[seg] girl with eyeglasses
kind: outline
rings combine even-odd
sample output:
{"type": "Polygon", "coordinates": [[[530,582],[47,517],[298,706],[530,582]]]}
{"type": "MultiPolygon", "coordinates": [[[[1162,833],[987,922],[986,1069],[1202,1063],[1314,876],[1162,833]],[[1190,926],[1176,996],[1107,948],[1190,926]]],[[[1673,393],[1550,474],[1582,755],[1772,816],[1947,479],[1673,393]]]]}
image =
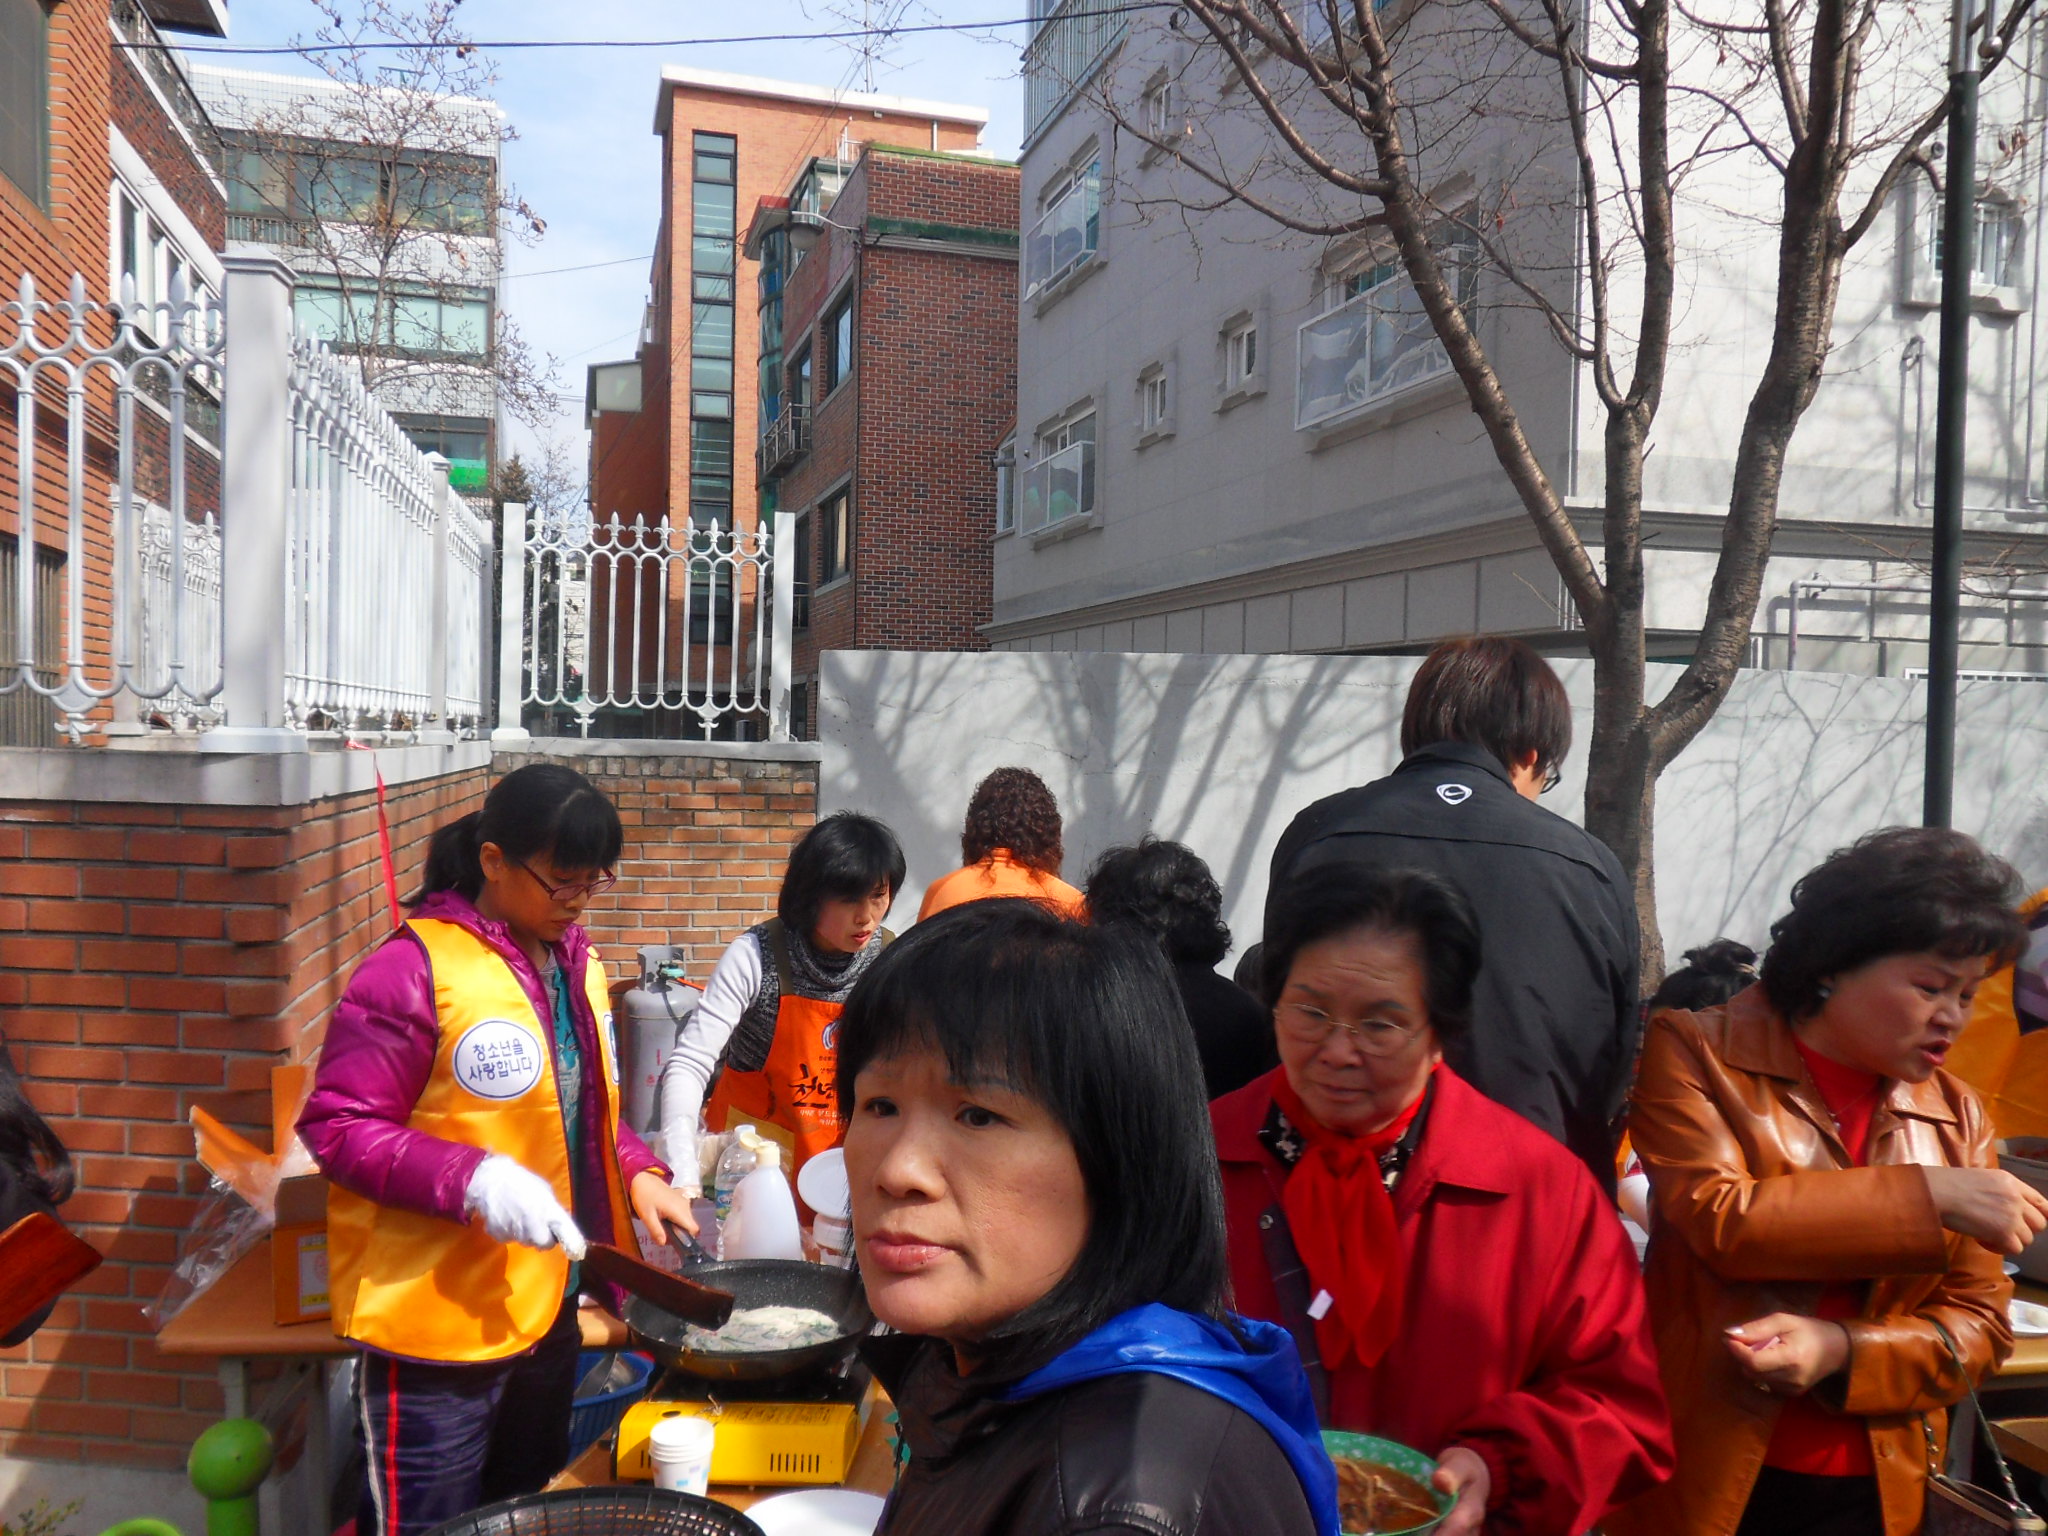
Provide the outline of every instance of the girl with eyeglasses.
{"type": "MultiPolygon", "coordinates": [[[[413,1536],[486,1503],[539,1490],[566,1462],[579,1339],[577,1310],[586,1240],[632,1247],[633,1216],[662,1244],[664,1217],[694,1229],[687,1200],[620,1114],[617,1060],[604,972],[579,921],[590,896],[612,885],[623,837],[617,812],[592,782],[563,765],[531,764],[504,777],[478,810],[436,831],[409,917],[356,971],[330,1021],[299,1135],[332,1185],[328,1210],[330,1285],[335,1333],[359,1346],[356,1425],[366,1469],[356,1528],[365,1536],[413,1536]]],[[[622,1299],[604,1286],[597,1298],[616,1312],[622,1299]]]]}
{"type": "Polygon", "coordinates": [[[1535,1125],[1484,1097],[1444,1064],[1445,1049],[1464,1043],[1481,956],[1477,924],[1462,893],[1439,875],[1339,862],[1310,868],[1271,895],[1261,974],[1281,1066],[1210,1106],[1223,1180],[1233,1292],[1239,1311],[1289,1328],[1304,1359],[1323,1426],[1384,1436],[1436,1458],[1438,1488],[1456,1496],[1443,1536],[1490,1530],[1580,1532],[1594,1527],[1608,1508],[1669,1476],[1673,1452],[1638,1267],[1615,1211],[1582,1161],[1535,1125]]]}

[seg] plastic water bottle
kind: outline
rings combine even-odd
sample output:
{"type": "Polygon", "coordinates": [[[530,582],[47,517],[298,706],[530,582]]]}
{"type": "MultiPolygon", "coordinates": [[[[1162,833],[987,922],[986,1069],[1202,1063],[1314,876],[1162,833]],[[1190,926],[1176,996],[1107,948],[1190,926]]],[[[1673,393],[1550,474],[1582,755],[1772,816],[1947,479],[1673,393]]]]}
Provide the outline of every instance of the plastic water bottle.
{"type": "Polygon", "coordinates": [[[751,1124],[743,1124],[737,1127],[731,1142],[720,1155],[714,1177],[715,1212],[720,1225],[720,1252],[723,1257],[723,1229],[732,1209],[733,1193],[741,1181],[759,1165],[765,1141],[751,1124]]]}

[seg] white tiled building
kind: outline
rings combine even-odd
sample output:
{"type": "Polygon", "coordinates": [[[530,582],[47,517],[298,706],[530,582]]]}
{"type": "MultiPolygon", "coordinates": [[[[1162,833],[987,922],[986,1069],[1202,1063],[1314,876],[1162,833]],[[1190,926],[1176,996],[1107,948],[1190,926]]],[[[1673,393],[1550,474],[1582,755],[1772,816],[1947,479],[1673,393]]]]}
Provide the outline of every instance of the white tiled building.
{"type": "MultiPolygon", "coordinates": [[[[451,485],[471,496],[487,493],[498,428],[499,390],[483,360],[495,344],[502,253],[498,202],[501,111],[492,101],[439,97],[433,110],[404,114],[421,122],[394,177],[348,128],[366,109],[342,103],[352,88],[321,76],[283,75],[190,62],[186,71],[226,140],[229,251],[275,254],[297,273],[294,304],[297,325],[348,350],[353,339],[374,334],[364,312],[383,294],[375,331],[389,355],[372,390],[419,446],[449,459],[451,485]],[[379,270],[371,238],[350,239],[345,231],[351,198],[397,198],[421,223],[379,270]],[[311,226],[325,222],[329,232],[315,239],[311,226]]],[[[403,115],[368,110],[372,122],[403,115]]]]}
{"type": "MultiPolygon", "coordinates": [[[[992,641],[998,648],[1281,652],[1416,650],[1451,632],[1510,631],[1570,652],[1577,621],[1556,574],[1395,266],[1377,263],[1371,243],[1291,236],[1242,207],[1192,215],[1171,206],[1177,192],[1202,193],[1181,169],[1119,127],[1098,99],[1106,85],[1127,120],[1199,125],[1206,141],[1226,141],[1251,104],[1199,65],[1200,26],[1174,31],[1168,11],[1105,17],[1083,0],[1068,0],[1042,20],[1027,56],[1018,435],[1007,464],[1011,531],[998,537],[992,641]]],[[[1931,489],[1937,291],[1928,182],[1916,176],[1886,210],[1845,271],[1828,376],[1795,438],[1751,654],[1755,663],[1899,674],[1924,665],[1926,528],[1931,489]]],[[[1651,655],[1689,655],[1705,604],[1740,426],[1771,331],[1776,252],[1773,222],[1726,211],[1776,207],[1774,185],[1742,185],[1734,159],[1699,173],[1684,200],[1678,336],[1647,468],[1651,655]]],[[[2039,28],[1985,93],[1966,554],[2022,573],[1974,587],[2045,593],[2048,568],[2048,410],[2038,312],[2042,176],[2039,28]]],[[[1603,413],[1587,373],[1549,340],[1530,312],[1502,304],[1499,278],[1474,273],[1479,330],[1533,442],[1598,557],[1603,413]]],[[[2048,602],[1978,596],[1965,599],[1964,668],[2048,673],[2048,602]]]]}

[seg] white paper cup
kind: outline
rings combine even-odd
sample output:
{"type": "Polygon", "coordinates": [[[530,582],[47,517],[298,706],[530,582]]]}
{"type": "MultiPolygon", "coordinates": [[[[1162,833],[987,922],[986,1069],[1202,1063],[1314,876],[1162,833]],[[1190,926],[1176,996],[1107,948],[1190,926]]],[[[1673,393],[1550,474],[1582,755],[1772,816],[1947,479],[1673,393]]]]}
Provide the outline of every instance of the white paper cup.
{"type": "Polygon", "coordinates": [[[649,1438],[649,1455],[654,1485],[659,1488],[702,1496],[707,1495],[716,1428],[710,1420],[689,1415],[676,1415],[658,1420],[651,1428],[649,1438]]]}

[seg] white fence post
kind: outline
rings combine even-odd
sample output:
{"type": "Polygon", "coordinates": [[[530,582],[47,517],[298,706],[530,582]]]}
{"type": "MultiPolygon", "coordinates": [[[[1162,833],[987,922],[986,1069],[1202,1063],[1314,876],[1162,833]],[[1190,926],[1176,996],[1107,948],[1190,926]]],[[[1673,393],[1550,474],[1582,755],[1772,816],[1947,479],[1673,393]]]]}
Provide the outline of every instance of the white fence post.
{"type": "Polygon", "coordinates": [[[791,728],[791,676],[793,669],[793,633],[795,565],[794,554],[796,515],[778,510],[773,519],[772,578],[773,605],[770,662],[769,732],[771,741],[786,742],[793,739],[791,728]]]}
{"type": "Polygon", "coordinates": [[[525,630],[526,505],[507,502],[501,513],[500,613],[497,654],[498,676],[498,720],[490,736],[494,746],[513,747],[526,745],[532,739],[521,723],[524,692],[522,666],[525,630]]]}
{"type": "Polygon", "coordinates": [[[418,733],[421,740],[452,741],[455,737],[450,723],[448,681],[449,657],[449,627],[452,616],[449,591],[451,498],[448,459],[437,453],[425,455],[433,477],[433,530],[428,647],[427,707],[418,733]]]}
{"type": "Polygon", "coordinates": [[[304,745],[286,717],[287,501],[292,486],[290,405],[292,273],[281,261],[265,256],[232,255],[224,258],[224,314],[222,516],[223,725],[200,738],[205,749],[221,751],[292,751],[304,745]]]}

